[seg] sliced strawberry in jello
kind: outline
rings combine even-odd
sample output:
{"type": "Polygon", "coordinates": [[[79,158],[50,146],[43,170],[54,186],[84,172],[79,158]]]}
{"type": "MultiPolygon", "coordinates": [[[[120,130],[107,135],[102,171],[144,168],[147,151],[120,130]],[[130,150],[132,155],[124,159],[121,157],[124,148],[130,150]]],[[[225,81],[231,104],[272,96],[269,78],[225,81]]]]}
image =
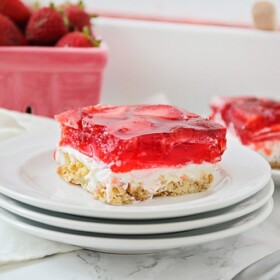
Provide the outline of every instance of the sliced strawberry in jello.
{"type": "Polygon", "coordinates": [[[168,105],[143,105],[141,106],[137,106],[134,111],[133,115],[137,116],[141,116],[159,118],[168,119],[179,120],[184,118],[184,116],[183,112],[176,108],[172,106],[168,105]]]}
{"type": "Polygon", "coordinates": [[[102,105],[99,105],[95,106],[90,106],[85,108],[85,110],[88,110],[88,113],[95,114],[96,117],[115,118],[124,119],[127,110],[127,106],[114,106],[106,105],[108,106],[102,105]]]}
{"type": "Polygon", "coordinates": [[[125,120],[120,126],[116,128],[117,130],[118,131],[110,130],[109,131],[109,132],[114,133],[124,133],[128,134],[141,133],[141,131],[146,131],[150,129],[154,126],[154,123],[143,118],[144,119],[132,120],[125,120]]]}
{"type": "Polygon", "coordinates": [[[56,117],[57,121],[61,123],[62,131],[60,146],[69,146],[92,158],[100,160],[109,165],[113,172],[126,172],[134,170],[162,167],[179,167],[190,163],[194,163],[198,164],[206,162],[213,163],[220,161],[226,145],[225,132],[225,128],[213,121],[204,119],[197,115],[168,105],[108,106],[97,105],[75,110],[70,110],[56,117]]]}
{"type": "Polygon", "coordinates": [[[67,114],[63,113],[59,115],[56,116],[56,120],[60,123],[66,126],[78,129],[81,122],[83,111],[79,109],[71,109],[67,111],[67,114]]]}

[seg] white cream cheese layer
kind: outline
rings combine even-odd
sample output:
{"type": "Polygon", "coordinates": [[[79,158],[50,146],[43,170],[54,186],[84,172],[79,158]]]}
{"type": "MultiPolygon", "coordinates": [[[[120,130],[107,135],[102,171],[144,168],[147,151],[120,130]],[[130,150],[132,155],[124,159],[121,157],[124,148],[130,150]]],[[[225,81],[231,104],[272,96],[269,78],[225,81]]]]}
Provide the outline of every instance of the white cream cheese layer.
{"type": "Polygon", "coordinates": [[[191,164],[178,168],[171,167],[155,168],[140,170],[133,170],[129,172],[119,173],[112,172],[108,165],[98,159],[94,159],[89,157],[70,147],[64,146],[66,147],[59,147],[56,153],[56,160],[59,165],[65,165],[65,158],[64,154],[67,153],[71,161],[79,160],[91,171],[86,175],[85,179],[88,183],[87,189],[91,192],[95,189],[98,183],[105,185],[107,189],[111,189],[112,185],[120,183],[125,190],[129,184],[131,188],[135,188],[141,183],[144,189],[148,190],[151,193],[155,193],[162,185],[161,181],[164,179],[167,185],[170,182],[177,182],[181,180],[186,176],[191,179],[200,179],[205,173],[207,174],[211,173],[214,177],[214,182],[220,179],[220,167],[216,164],[205,163],[201,164],[191,164]]]}
{"type": "Polygon", "coordinates": [[[251,144],[250,147],[257,151],[259,153],[264,157],[270,162],[280,162],[280,142],[279,140],[275,140],[273,141],[266,141],[259,143],[255,144],[251,144]]]}
{"type": "MultiPolygon", "coordinates": [[[[278,140],[269,140],[271,141],[266,141],[254,143],[246,145],[244,145],[252,149],[258,153],[262,156],[269,162],[280,162],[280,141],[278,140]]],[[[227,137],[229,139],[233,141],[239,142],[242,146],[242,144],[238,136],[237,137],[235,133],[228,132],[227,137]]]]}

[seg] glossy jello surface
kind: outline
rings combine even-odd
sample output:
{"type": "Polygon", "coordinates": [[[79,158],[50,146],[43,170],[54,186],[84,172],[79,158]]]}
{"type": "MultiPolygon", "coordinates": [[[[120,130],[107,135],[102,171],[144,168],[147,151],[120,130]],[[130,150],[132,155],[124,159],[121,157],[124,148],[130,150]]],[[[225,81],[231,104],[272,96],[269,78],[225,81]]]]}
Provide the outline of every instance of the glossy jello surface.
{"type": "Polygon", "coordinates": [[[178,167],[190,163],[201,163],[206,162],[215,163],[221,160],[221,157],[226,147],[226,129],[222,126],[211,120],[204,119],[196,114],[167,105],[146,105],[124,106],[109,106],[97,105],[67,111],[57,116],[56,120],[61,123],[62,132],[59,146],[69,146],[90,157],[97,158],[109,165],[113,172],[127,172],[133,170],[161,167],[178,167]]]}
{"type": "Polygon", "coordinates": [[[219,97],[214,99],[211,104],[211,107],[213,111],[213,119],[221,118],[227,127],[233,126],[235,132],[243,144],[249,144],[271,140],[280,140],[280,102],[270,99],[250,97],[232,98],[223,98],[219,97]]]}

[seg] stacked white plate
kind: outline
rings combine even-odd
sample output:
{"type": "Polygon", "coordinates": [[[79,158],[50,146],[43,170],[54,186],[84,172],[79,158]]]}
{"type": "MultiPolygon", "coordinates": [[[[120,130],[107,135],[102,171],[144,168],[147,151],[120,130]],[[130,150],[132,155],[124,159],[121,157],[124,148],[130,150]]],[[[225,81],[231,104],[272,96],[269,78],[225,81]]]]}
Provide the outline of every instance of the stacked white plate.
{"type": "Polygon", "coordinates": [[[280,186],[280,169],[273,169],[272,172],[272,176],[274,183],[276,186],[280,186]]]}
{"type": "Polygon", "coordinates": [[[53,159],[53,153],[57,143],[58,136],[56,131],[43,134],[33,134],[10,141],[0,146],[0,218],[15,227],[31,234],[52,240],[71,244],[100,251],[119,253],[144,253],[165,250],[208,242],[238,234],[257,225],[266,219],[272,211],[273,204],[272,197],[274,186],[269,165],[265,160],[253,151],[234,143],[228,143],[228,148],[220,164],[222,172],[222,180],[207,191],[199,194],[167,198],[157,198],[149,201],[126,206],[112,206],[92,199],[91,195],[81,188],[68,184],[60,179],[56,173],[56,164],[53,159]]]}

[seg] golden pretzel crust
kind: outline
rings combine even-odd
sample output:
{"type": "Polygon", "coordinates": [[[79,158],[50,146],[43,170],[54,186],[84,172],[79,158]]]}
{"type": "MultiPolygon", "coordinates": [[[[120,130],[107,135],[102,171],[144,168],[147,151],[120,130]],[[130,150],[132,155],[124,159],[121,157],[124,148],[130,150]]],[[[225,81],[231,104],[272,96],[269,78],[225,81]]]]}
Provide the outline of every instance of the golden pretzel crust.
{"type": "MultiPolygon", "coordinates": [[[[205,191],[210,187],[214,179],[213,173],[208,172],[204,172],[198,179],[194,180],[186,176],[177,182],[167,182],[162,176],[161,181],[161,186],[155,193],[151,193],[140,183],[132,189],[129,184],[127,188],[125,188],[120,184],[117,183],[111,186],[109,193],[106,186],[97,181],[96,187],[91,191],[90,191],[95,199],[103,201],[113,205],[124,205],[133,203],[135,201],[144,201],[150,198],[161,196],[176,196],[197,193],[205,191]]],[[[88,190],[88,182],[86,179],[86,175],[90,172],[90,168],[76,158],[71,156],[71,161],[68,153],[64,153],[65,163],[57,167],[57,172],[60,177],[67,182],[79,185],[88,190]]]]}

